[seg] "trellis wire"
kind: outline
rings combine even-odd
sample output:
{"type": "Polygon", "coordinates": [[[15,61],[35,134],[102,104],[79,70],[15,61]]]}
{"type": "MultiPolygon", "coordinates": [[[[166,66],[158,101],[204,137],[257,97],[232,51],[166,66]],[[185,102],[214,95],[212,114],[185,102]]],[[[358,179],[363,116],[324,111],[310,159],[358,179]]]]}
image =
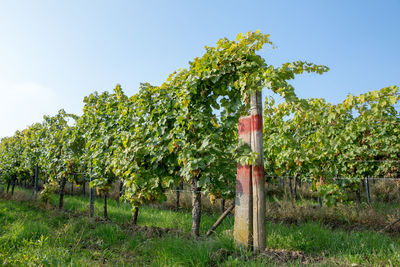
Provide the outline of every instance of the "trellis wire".
{"type": "MultiPolygon", "coordinates": [[[[394,181],[400,180],[400,176],[399,178],[387,177],[322,177],[325,179],[343,180],[350,179],[365,179],[367,178],[371,180],[396,180],[394,181]]],[[[264,177],[269,178],[287,178],[292,179],[290,178],[305,179],[317,179],[316,177],[306,176],[279,176],[267,175],[264,177]]]]}

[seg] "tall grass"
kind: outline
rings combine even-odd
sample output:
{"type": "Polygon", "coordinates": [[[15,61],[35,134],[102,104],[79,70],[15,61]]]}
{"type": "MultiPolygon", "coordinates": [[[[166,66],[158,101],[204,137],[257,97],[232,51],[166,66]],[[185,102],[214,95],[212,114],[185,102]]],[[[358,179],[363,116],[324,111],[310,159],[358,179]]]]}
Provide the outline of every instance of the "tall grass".
{"type": "MultiPolygon", "coordinates": [[[[233,218],[229,216],[217,230],[215,235],[209,238],[201,237],[195,240],[189,234],[191,223],[190,213],[184,210],[176,211],[147,206],[141,208],[138,221],[139,227],[128,227],[131,214],[129,205],[109,200],[109,221],[101,219],[101,199],[96,199],[96,218],[87,218],[88,198],[83,196],[65,196],[65,211],[60,212],[55,208],[41,206],[39,202],[22,200],[23,201],[0,199],[0,265],[19,266],[142,266],[234,266],[286,265],[293,266],[300,265],[300,260],[292,259],[281,261],[265,256],[255,256],[245,250],[235,247],[231,233],[233,218]],[[166,228],[175,230],[166,232],[166,228]]],[[[268,222],[266,226],[268,248],[276,250],[302,251],[311,259],[307,264],[319,266],[344,266],[353,264],[383,266],[387,265],[400,266],[400,241],[398,237],[393,237],[373,231],[356,231],[332,230],[314,222],[301,223],[294,225],[268,222]]],[[[203,214],[201,232],[204,233],[217,219],[218,215],[203,214]]],[[[57,195],[49,202],[56,207],[57,195]]],[[[18,194],[23,194],[19,188],[18,194]]]]}

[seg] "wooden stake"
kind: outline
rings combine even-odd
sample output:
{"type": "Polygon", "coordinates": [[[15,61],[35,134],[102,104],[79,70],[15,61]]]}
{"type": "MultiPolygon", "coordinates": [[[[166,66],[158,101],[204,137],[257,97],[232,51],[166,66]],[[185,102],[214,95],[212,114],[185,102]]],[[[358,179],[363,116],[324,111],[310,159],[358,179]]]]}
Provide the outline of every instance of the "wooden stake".
{"type": "Polygon", "coordinates": [[[183,189],[183,181],[182,178],[177,188],[176,195],[175,210],[179,210],[180,206],[180,191],[184,190],[183,189]]]}
{"type": "Polygon", "coordinates": [[[208,231],[206,235],[208,237],[213,233],[215,229],[219,226],[226,216],[234,209],[235,205],[234,202],[229,208],[224,211],[224,212],[213,225],[208,231]]]}
{"type": "Polygon", "coordinates": [[[369,182],[369,178],[365,178],[365,184],[367,199],[369,205],[371,202],[370,191],[369,182]]]}
{"type": "Polygon", "coordinates": [[[260,252],[265,250],[266,244],[266,233],[265,198],[265,190],[263,146],[263,134],[262,111],[261,91],[256,91],[255,93],[251,94],[250,99],[251,125],[251,147],[252,151],[257,153],[258,155],[252,166],[253,211],[253,246],[255,251],[260,252]]]}
{"type": "Polygon", "coordinates": [[[386,226],[384,228],[379,231],[382,232],[386,230],[397,223],[399,223],[400,222],[400,218],[398,219],[386,226]]]}
{"type": "Polygon", "coordinates": [[[200,232],[201,210],[201,187],[198,186],[199,177],[195,175],[192,179],[191,183],[192,197],[192,225],[191,234],[196,237],[198,237],[200,232]]]}
{"type": "Polygon", "coordinates": [[[296,174],[294,178],[294,199],[297,200],[297,193],[298,179],[298,175],[296,174]]]}

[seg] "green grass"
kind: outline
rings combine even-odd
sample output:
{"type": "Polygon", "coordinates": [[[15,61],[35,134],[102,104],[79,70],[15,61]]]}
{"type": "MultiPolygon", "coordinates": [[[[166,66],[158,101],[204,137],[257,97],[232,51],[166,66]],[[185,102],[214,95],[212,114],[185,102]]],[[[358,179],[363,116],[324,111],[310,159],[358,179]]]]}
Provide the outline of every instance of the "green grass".
{"type": "MultiPolygon", "coordinates": [[[[131,215],[130,206],[109,200],[109,222],[98,218],[91,219],[87,217],[88,197],[76,196],[65,196],[65,212],[60,212],[53,208],[45,208],[38,202],[0,199],[0,265],[19,266],[97,266],[101,265],[116,266],[200,266],[218,265],[223,266],[242,266],[279,265],[283,263],[264,257],[256,257],[235,247],[232,237],[225,232],[233,227],[233,217],[228,217],[217,230],[213,237],[195,239],[189,236],[191,225],[191,214],[183,210],[178,212],[147,206],[141,207],[137,224],[143,227],[133,228],[126,227],[131,215]],[[149,226],[177,229],[171,233],[157,234],[149,226]],[[216,251],[222,249],[228,252],[218,257],[216,251]]],[[[319,266],[344,266],[353,264],[383,266],[400,266],[400,239],[372,231],[355,231],[331,230],[314,222],[293,225],[266,223],[268,248],[302,251],[307,255],[319,259],[312,264],[319,266]]],[[[219,215],[203,214],[201,231],[203,235],[215,221],[219,215]]],[[[101,217],[102,199],[96,199],[95,214],[101,217]]],[[[18,188],[16,195],[31,194],[18,188]]],[[[50,203],[55,206],[58,200],[57,196],[53,196],[50,203]]],[[[299,262],[293,261],[285,264],[296,266],[299,262]]]]}

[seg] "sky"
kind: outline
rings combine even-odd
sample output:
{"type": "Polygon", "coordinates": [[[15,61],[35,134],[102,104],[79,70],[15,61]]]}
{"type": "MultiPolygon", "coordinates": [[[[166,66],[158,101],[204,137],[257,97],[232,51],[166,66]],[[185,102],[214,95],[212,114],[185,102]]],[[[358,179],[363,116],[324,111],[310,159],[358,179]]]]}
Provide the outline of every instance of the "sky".
{"type": "MultiPolygon", "coordinates": [[[[297,95],[304,98],[317,97],[335,103],[342,101],[349,94],[356,95],[391,85],[400,85],[400,0],[357,0],[250,1],[221,0],[181,1],[76,0],[0,0],[0,137],[9,136],[33,123],[42,121],[43,115],[55,115],[61,107],[69,113],[81,114],[84,97],[95,91],[112,90],[118,82],[128,96],[135,94],[143,81],[159,86],[174,70],[187,67],[190,60],[204,53],[204,46],[214,46],[218,39],[224,37],[234,39],[238,33],[259,30],[270,35],[277,49],[265,48],[259,53],[268,63],[277,66],[287,62],[303,60],[328,66],[331,70],[323,75],[309,74],[298,76],[293,82],[297,95]]],[[[264,96],[269,94],[268,90],[263,90],[264,96]]]]}

